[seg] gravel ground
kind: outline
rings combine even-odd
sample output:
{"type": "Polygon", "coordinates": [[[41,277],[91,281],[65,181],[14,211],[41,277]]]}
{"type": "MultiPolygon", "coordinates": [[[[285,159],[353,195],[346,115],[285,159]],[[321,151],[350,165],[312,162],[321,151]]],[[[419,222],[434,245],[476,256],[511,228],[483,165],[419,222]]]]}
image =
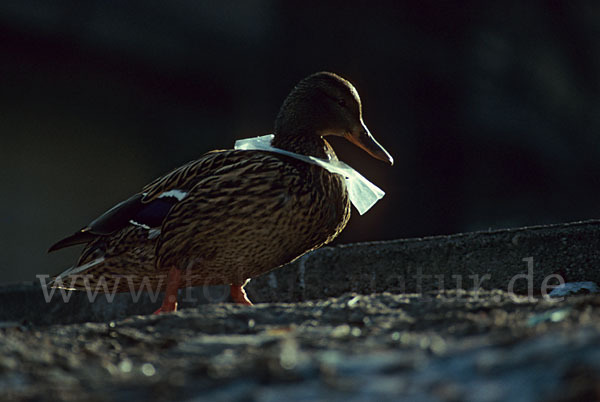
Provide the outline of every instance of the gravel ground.
{"type": "Polygon", "coordinates": [[[539,291],[548,275],[559,275],[567,282],[583,281],[600,282],[600,222],[591,221],[560,225],[341,246],[319,250],[283,268],[253,280],[247,288],[255,306],[242,306],[226,303],[226,288],[194,289],[180,293],[182,310],[158,316],[148,315],[161,303],[144,294],[135,303],[128,294],[117,295],[111,303],[101,296],[91,303],[85,293],[74,293],[66,304],[57,292],[49,301],[38,284],[0,286],[0,399],[36,401],[220,400],[271,401],[339,400],[344,401],[380,400],[439,401],[600,401],[600,294],[578,294],[552,300],[539,291]],[[477,286],[467,280],[490,275],[477,286]],[[516,274],[515,293],[506,291],[516,274]],[[457,276],[465,279],[459,287],[454,280],[457,276]]]}
{"type": "Polygon", "coordinates": [[[106,323],[36,326],[5,322],[0,340],[0,386],[3,398],[10,400],[214,400],[282,401],[322,400],[501,401],[535,401],[600,400],[600,295],[573,296],[560,301],[517,298],[502,291],[481,290],[398,295],[387,293],[368,295],[348,294],[338,298],[289,304],[284,303],[262,304],[251,307],[222,303],[201,306],[159,316],[134,316],[106,323]]]}

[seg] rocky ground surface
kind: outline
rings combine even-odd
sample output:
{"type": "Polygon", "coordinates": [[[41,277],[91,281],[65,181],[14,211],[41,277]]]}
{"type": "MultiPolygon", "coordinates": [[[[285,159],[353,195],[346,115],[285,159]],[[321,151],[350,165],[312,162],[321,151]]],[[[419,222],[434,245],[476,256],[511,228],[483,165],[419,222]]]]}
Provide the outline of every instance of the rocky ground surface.
{"type": "Polygon", "coordinates": [[[387,293],[370,295],[351,294],[314,302],[262,304],[251,307],[222,303],[189,308],[173,314],[137,316],[105,323],[88,323],[39,327],[5,323],[0,340],[0,387],[4,400],[86,400],[90,401],[163,400],[236,400],[263,401],[340,400],[485,401],[600,401],[600,295],[574,296],[561,301],[517,299],[502,291],[460,291],[400,295],[387,293]]]}
{"type": "Polygon", "coordinates": [[[598,222],[338,247],[322,250],[251,283],[249,292],[259,304],[249,307],[223,302],[223,288],[199,289],[181,295],[183,310],[158,316],[148,315],[160,302],[143,295],[136,303],[121,294],[111,303],[101,296],[91,304],[84,293],[74,293],[67,304],[56,293],[48,303],[38,284],[0,287],[0,400],[64,400],[115,401],[136,400],[199,400],[298,401],[302,400],[519,401],[600,401],[600,294],[578,294],[557,298],[543,297],[538,288],[543,281],[539,273],[567,275],[569,280],[597,280],[598,222]],[[477,289],[455,287],[441,288],[435,274],[445,264],[449,272],[481,275],[497,266],[496,278],[477,289]],[[511,275],[519,275],[524,289],[532,282],[533,294],[518,296],[505,290],[511,275]],[[383,279],[386,265],[394,279],[385,290],[369,273],[383,279]],[[538,262],[534,274],[521,259],[529,257],[538,262]],[[404,293],[397,290],[400,275],[413,278],[403,283],[404,293]],[[414,272],[433,276],[415,279],[414,272]]]}

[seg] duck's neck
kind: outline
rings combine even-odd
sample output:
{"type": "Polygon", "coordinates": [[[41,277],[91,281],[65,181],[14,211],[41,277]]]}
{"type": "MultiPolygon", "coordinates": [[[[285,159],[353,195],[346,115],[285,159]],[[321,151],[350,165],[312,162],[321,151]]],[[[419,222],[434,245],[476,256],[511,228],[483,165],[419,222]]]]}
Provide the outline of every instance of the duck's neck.
{"type": "Polygon", "coordinates": [[[318,112],[319,105],[305,93],[303,88],[297,86],[284,101],[275,121],[274,130],[274,138],[271,145],[278,148],[303,155],[317,157],[323,159],[337,159],[331,147],[323,138],[319,133],[319,127],[324,125],[312,117],[321,115],[318,112]]]}
{"type": "Polygon", "coordinates": [[[319,158],[328,160],[329,158],[337,159],[330,145],[319,135],[312,133],[294,133],[276,132],[271,144],[274,147],[307,156],[314,156],[319,158]]]}

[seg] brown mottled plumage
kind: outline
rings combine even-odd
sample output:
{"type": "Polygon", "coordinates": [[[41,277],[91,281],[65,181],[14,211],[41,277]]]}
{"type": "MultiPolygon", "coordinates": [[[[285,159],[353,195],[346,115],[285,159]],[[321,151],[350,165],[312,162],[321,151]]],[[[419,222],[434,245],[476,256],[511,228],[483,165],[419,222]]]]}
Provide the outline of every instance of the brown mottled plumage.
{"type": "MultiPolygon", "coordinates": [[[[112,209],[78,232],[51,247],[50,251],[75,244],[87,243],[76,266],[59,275],[52,286],[80,289],[91,288],[103,292],[137,291],[144,287],[148,290],[167,290],[167,297],[159,312],[176,310],[176,302],[173,293],[177,288],[190,286],[232,284],[232,295],[236,301],[249,304],[241,287],[250,278],[263,274],[331,241],[344,229],[350,216],[350,203],[343,177],[316,166],[291,157],[266,151],[224,150],[211,152],[153,181],[137,194],[112,209]]],[[[347,81],[333,73],[316,73],[302,80],[287,97],[277,117],[272,145],[296,153],[327,159],[337,159],[332,147],[323,139],[323,135],[336,135],[345,137],[377,158],[392,163],[392,158],[371,136],[363,122],[360,100],[354,87],[347,81]]]]}

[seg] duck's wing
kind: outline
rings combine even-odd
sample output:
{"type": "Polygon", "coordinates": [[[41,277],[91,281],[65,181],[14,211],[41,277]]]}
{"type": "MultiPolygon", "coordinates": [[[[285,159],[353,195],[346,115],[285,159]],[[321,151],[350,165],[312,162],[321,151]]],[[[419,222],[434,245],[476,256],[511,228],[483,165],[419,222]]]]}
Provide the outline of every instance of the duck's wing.
{"type": "Polygon", "coordinates": [[[148,203],[143,203],[144,193],[138,193],[116,205],[83,228],[72,235],[65,238],[59,241],[50,247],[48,251],[50,252],[78,244],[88,243],[100,236],[107,236],[113,234],[129,225],[137,225],[149,229],[161,226],[163,219],[167,216],[168,212],[178,201],[177,197],[168,195],[164,197],[156,199],[148,203]]]}
{"type": "Polygon", "coordinates": [[[129,225],[138,225],[147,229],[160,228],[164,220],[172,207],[183,200],[191,188],[204,176],[209,172],[226,163],[226,158],[223,154],[229,151],[214,151],[204,155],[199,159],[186,164],[159,178],[145,187],[142,192],[138,193],[123,201],[113,207],[86,226],[72,235],[61,240],[50,247],[49,252],[71,246],[90,242],[99,236],[107,236],[113,234],[129,225]]]}
{"type": "MultiPolygon", "coordinates": [[[[241,229],[250,221],[270,220],[271,216],[293,200],[302,195],[304,182],[293,158],[264,151],[234,151],[224,154],[224,160],[206,170],[201,179],[195,182],[182,201],[173,206],[164,220],[157,248],[158,265],[163,267],[175,264],[180,260],[180,256],[192,253],[200,246],[203,250],[218,248],[221,240],[226,240],[233,227],[241,229]]],[[[296,164],[303,166],[303,161],[296,164]]],[[[158,193],[165,190],[161,188],[158,193]]]]}
{"type": "Polygon", "coordinates": [[[144,196],[142,200],[143,203],[149,203],[159,198],[169,195],[178,198],[180,202],[187,194],[203,177],[214,174],[222,168],[230,165],[244,159],[239,151],[229,150],[212,151],[204,155],[199,159],[184,165],[157,179],[144,187],[142,192],[144,196]]]}

